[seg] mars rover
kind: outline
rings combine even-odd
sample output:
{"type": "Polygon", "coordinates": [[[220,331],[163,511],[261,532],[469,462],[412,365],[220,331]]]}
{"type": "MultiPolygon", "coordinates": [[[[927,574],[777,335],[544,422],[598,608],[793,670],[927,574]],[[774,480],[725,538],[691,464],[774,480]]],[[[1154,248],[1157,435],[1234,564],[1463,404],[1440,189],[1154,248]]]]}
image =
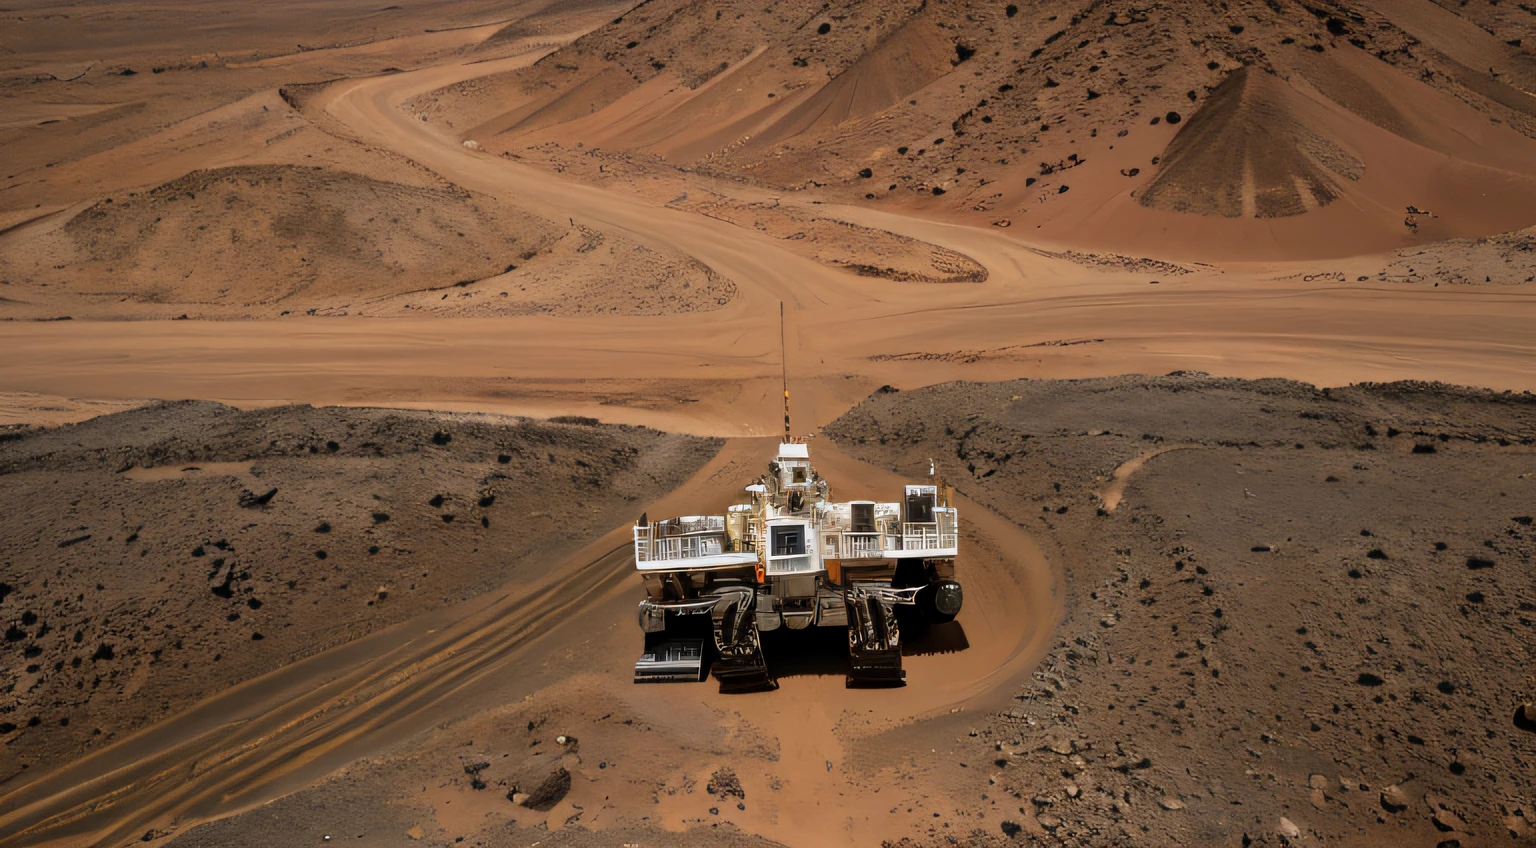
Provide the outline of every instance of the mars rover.
{"type": "Polygon", "coordinates": [[[960,612],[963,595],[953,571],[958,542],[957,513],[942,482],[907,486],[901,502],[832,501],[827,483],[812,467],[807,443],[785,438],[763,476],[745,489],[750,501],[730,507],[725,515],[694,515],[649,522],[644,518],[634,526],[635,561],[648,595],[639,605],[639,622],[645,634],[645,649],[635,667],[635,682],[703,680],[709,658],[722,692],[775,688],[763,653],[759,633],[779,628],[846,627],[849,658],[847,685],[899,685],[904,681],[897,607],[910,607],[927,622],[949,622],[960,612]]]}

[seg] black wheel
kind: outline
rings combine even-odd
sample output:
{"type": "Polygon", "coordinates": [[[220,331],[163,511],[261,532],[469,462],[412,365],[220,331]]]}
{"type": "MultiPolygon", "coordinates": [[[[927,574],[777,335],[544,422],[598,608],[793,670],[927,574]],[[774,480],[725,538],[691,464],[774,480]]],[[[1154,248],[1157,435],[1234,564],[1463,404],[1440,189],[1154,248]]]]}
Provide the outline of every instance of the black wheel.
{"type": "Polygon", "coordinates": [[[963,603],[963,590],[960,583],[950,580],[929,584],[917,596],[917,606],[926,622],[932,624],[941,624],[953,621],[960,611],[963,603]]]}

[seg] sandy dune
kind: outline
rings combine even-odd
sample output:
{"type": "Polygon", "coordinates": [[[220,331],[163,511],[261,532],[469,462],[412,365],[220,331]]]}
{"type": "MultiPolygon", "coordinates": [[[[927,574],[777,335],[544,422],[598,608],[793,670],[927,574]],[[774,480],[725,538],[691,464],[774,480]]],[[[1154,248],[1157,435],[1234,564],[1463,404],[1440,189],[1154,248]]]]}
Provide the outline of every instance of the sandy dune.
{"type": "MultiPolygon", "coordinates": [[[[1248,377],[1284,373],[1321,383],[1420,378],[1528,389],[1531,348],[1527,251],[1476,267],[1497,273],[1461,273],[1454,287],[1408,285],[1399,255],[1214,265],[1143,262],[1020,242],[1010,230],[965,227],[868,208],[818,206],[793,198],[794,215],[825,215],[955,252],[985,268],[985,283],[937,287],[861,277],[783,246],[785,238],[656,200],[656,193],[594,187],[461,145],[455,132],[398,107],[424,92],[529,63],[528,55],[331,84],[307,99],[304,112],[368,150],[384,151],[424,166],[451,184],[484,196],[515,199],[517,208],[546,221],[573,223],[661,255],[690,257],[730,289],[703,304],[715,308],[708,319],[687,315],[635,321],[597,316],[576,321],[510,318],[504,323],[409,324],[335,318],[313,328],[306,322],[139,328],[129,324],[5,323],[0,329],[15,357],[3,380],[6,389],[90,396],[207,397],[238,403],[376,403],[384,397],[443,406],[470,404],[506,412],[559,410],[546,399],[566,395],[567,410],[593,414],[581,381],[622,378],[652,382],[705,379],[688,397],[716,412],[707,431],[740,435],[761,432],[763,407],[741,415],[741,393],[772,403],[777,301],[789,305],[791,357],[800,376],[821,385],[851,374],[859,390],[835,393],[830,406],[813,399],[806,420],[824,423],[873,385],[917,385],[944,379],[1168,371],[1183,367],[1248,377]],[[169,369],[145,366],[178,348],[199,350],[199,361],[169,369]],[[956,350],[1005,351],[962,363],[941,355],[956,350]],[[338,342],[349,350],[346,367],[332,370],[328,350],[338,342]],[[941,354],[895,368],[891,355],[941,354]],[[91,351],[105,348],[130,355],[103,359],[91,351]],[[215,365],[221,356],[241,367],[215,365]]],[[[404,305],[442,311],[445,293],[472,311],[518,281],[497,278],[463,291],[442,292],[380,310],[405,315],[404,305]]],[[[564,302],[582,301],[581,282],[594,267],[577,263],[547,282],[564,302]]],[[[604,403],[611,419],[677,426],[665,410],[625,409],[623,401],[604,403]]],[[[717,194],[759,203],[760,195],[716,182],[717,194]]],[[[325,304],[331,316],[358,307],[351,298],[325,304]]]]}
{"type": "Polygon", "coordinates": [[[609,148],[647,159],[662,173],[674,165],[789,190],[815,189],[882,207],[973,223],[1012,218],[1045,238],[1094,247],[1230,259],[1334,256],[1524,226],[1530,221],[1536,129],[1535,63],[1519,44],[1532,33],[1529,19],[1502,17],[1495,28],[1426,2],[1390,2],[1329,11],[1296,3],[1230,3],[1109,12],[1081,2],[1001,4],[833,3],[821,10],[751,9],[719,22],[706,7],[670,2],[638,7],[534,66],[453,85],[411,102],[413,108],[494,150],[609,148]],[[1403,215],[1408,206],[1436,211],[1438,219],[1407,227],[1403,215]]]}

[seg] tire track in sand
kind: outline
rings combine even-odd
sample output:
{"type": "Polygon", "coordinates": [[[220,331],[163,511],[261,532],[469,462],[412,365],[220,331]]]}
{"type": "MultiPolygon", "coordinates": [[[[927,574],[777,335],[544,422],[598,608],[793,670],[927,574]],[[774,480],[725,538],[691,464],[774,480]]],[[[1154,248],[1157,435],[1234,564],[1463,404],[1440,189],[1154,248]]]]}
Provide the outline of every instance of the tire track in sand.
{"type": "MultiPolygon", "coordinates": [[[[0,799],[0,845],[118,845],[181,832],[203,822],[234,815],[304,788],[356,760],[466,715],[469,695],[512,682],[542,683],[537,664],[523,661],[532,648],[554,650],[593,618],[611,622],[628,611],[637,591],[626,527],[621,526],[550,569],[560,577],[527,591],[503,591],[322,653],[220,694],[139,734],[31,781],[0,799]]],[[[641,693],[614,679],[613,694],[646,709],[666,711],[682,701],[700,699],[739,711],[786,744],[782,765],[789,773],[782,802],[796,801],[794,816],[774,815],[742,822],[749,830],[782,839],[809,817],[837,829],[847,819],[882,822],[884,807],[829,802],[858,779],[846,770],[830,723],[847,710],[865,711],[878,698],[885,730],[962,706],[995,708],[1044,651],[1061,615],[1060,577],[1021,528],[961,497],[967,528],[963,578],[974,591],[961,619],[972,645],[959,654],[910,657],[911,686],[877,693],[843,689],[841,677],[793,675],[779,692],[756,697],[719,696],[712,686],[644,687],[641,693]],[[808,716],[827,726],[807,728],[808,716]],[[809,743],[832,740],[830,749],[809,743]]],[[[644,507],[653,514],[674,514],[724,504],[766,460],[776,439],[732,440],[684,486],[644,507]]],[[[884,494],[899,478],[820,443],[817,456],[844,497],[884,494]]]]}
{"type": "MultiPolygon", "coordinates": [[[[0,845],[117,845],[138,840],[147,833],[166,834],[254,807],[307,785],[354,760],[457,714],[441,709],[449,698],[509,665],[531,645],[552,633],[590,600],[633,576],[629,527],[620,527],[586,546],[549,572],[560,576],[527,592],[514,587],[327,651],[231,689],[116,744],[36,778],[0,798],[0,845]]],[[[658,514],[681,496],[717,490],[722,470],[743,465],[743,454],[762,453],[760,445],[731,441],[685,485],[649,506],[658,514]]]]}

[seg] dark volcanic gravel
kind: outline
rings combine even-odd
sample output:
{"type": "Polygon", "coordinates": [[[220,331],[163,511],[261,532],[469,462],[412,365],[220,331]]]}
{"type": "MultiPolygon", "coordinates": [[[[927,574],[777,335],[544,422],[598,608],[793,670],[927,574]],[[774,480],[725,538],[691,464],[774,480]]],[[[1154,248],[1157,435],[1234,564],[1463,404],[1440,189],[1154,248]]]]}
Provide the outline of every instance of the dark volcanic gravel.
{"type": "Polygon", "coordinates": [[[1370,385],[1328,390],[1286,381],[1238,381],[1185,374],[1078,381],[942,385],[919,391],[877,394],[826,428],[842,447],[872,462],[920,475],[932,456],[955,487],[1030,530],[1065,567],[1069,595],[1055,647],[1013,704],[970,738],[961,759],[994,764],[976,775],[976,814],[1002,823],[971,834],[977,843],[1236,845],[1360,840],[1361,844],[1473,844],[1529,844],[1532,834],[1536,736],[1512,720],[1536,685],[1536,537],[1527,521],[1536,500],[1536,397],[1421,384],[1370,385]],[[1159,450],[1132,477],[1112,512],[1100,498],[1118,465],[1159,450]]]}
{"type": "Polygon", "coordinates": [[[165,403],[55,429],[9,432],[0,447],[0,625],[5,627],[0,729],[0,780],[31,764],[80,754],[229,686],[380,628],[515,581],[540,579],[558,558],[632,518],[636,499],[673,489],[716,452],[718,442],[637,428],[384,410],[290,407],[243,412],[213,403],[165,403]]]}

